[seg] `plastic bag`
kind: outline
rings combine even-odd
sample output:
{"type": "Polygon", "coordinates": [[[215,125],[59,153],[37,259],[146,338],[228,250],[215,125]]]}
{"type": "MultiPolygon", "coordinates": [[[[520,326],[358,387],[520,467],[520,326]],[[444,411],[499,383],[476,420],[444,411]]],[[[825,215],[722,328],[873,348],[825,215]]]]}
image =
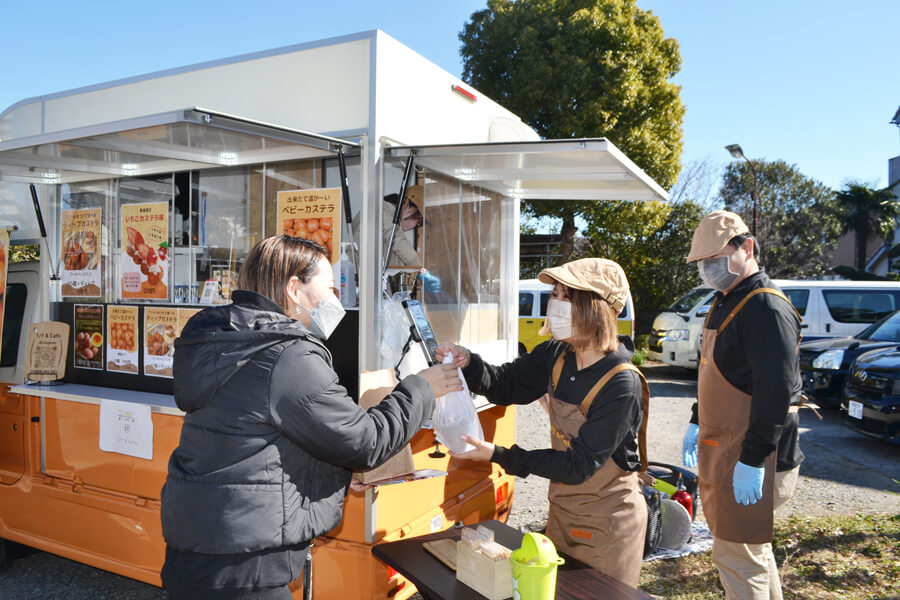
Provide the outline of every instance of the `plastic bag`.
{"type": "MultiPolygon", "coordinates": [[[[470,393],[461,371],[457,369],[459,377],[462,383],[463,390],[452,392],[439,398],[432,417],[436,439],[454,453],[460,453],[476,449],[472,445],[462,440],[461,435],[467,435],[480,440],[484,439],[482,427],[470,393]]],[[[448,352],[443,361],[444,365],[453,362],[453,354],[448,352]]]]}
{"type": "Polygon", "coordinates": [[[410,325],[402,305],[402,300],[409,297],[409,292],[401,292],[396,294],[390,299],[382,302],[382,340],[380,349],[381,365],[394,369],[403,358],[403,349],[410,335],[410,325]]]}

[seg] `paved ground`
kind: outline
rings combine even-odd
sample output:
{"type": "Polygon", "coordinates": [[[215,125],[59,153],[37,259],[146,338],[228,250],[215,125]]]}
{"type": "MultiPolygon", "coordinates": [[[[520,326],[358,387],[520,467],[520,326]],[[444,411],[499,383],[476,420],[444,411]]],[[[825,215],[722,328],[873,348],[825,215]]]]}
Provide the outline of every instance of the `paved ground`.
{"type": "MultiPolygon", "coordinates": [[[[824,411],[824,421],[817,421],[810,411],[801,411],[801,446],[807,455],[794,497],[779,512],[778,516],[869,513],[900,514],[900,446],[887,444],[861,436],[842,426],[837,411],[824,411]]],[[[9,569],[0,574],[0,600],[94,600],[105,599],[128,600],[163,600],[167,597],[163,590],[40,552],[32,552],[18,558],[9,569]]],[[[644,369],[652,388],[651,413],[648,435],[651,460],[680,464],[682,436],[696,395],[696,379],[690,372],[658,365],[647,365],[644,369]]],[[[509,523],[523,529],[542,529],[546,520],[546,481],[536,478],[517,481],[514,504],[509,523]]],[[[549,441],[546,415],[538,405],[532,405],[519,410],[518,443],[527,448],[548,447],[549,441]]]]}

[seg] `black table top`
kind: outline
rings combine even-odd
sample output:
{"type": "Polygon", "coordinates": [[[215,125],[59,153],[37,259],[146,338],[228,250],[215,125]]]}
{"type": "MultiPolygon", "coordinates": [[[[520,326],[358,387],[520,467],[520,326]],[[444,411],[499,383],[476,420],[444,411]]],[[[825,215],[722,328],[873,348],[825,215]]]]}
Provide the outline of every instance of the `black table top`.
{"type": "MultiPolygon", "coordinates": [[[[447,567],[423,548],[423,544],[428,541],[448,538],[458,540],[461,536],[461,528],[452,528],[438,533],[379,544],[371,547],[374,555],[409,579],[425,598],[444,600],[483,600],[484,596],[457,580],[455,572],[447,567]]],[[[650,596],[573,558],[563,555],[566,561],[557,572],[556,600],[584,600],[588,598],[603,598],[609,600],[651,600],[650,596]]],[[[512,549],[519,548],[525,534],[499,521],[493,520],[477,524],[493,530],[497,543],[512,549]]]]}

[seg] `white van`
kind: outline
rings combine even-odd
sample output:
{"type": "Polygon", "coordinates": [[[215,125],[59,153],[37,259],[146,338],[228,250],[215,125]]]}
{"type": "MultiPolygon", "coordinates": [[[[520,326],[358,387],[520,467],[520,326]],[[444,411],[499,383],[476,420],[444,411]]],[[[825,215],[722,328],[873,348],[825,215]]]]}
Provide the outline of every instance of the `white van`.
{"type": "MultiPolygon", "coordinates": [[[[823,338],[852,336],[884,316],[900,308],[900,283],[821,280],[772,280],[791,301],[802,317],[801,330],[804,341],[823,338]]],[[[666,311],[659,314],[654,321],[649,342],[649,358],[675,366],[696,369],[699,363],[700,335],[706,316],[714,299],[714,291],[706,286],[698,286],[680,298],[666,311]]]]}
{"type": "MultiPolygon", "coordinates": [[[[519,280],[518,290],[519,316],[518,339],[518,349],[520,355],[530,351],[537,345],[551,337],[548,335],[542,336],[538,333],[543,325],[546,317],[547,304],[551,294],[553,286],[542,282],[537,279],[519,280]]],[[[634,310],[632,298],[629,291],[625,306],[618,318],[618,334],[623,335],[628,335],[634,338],[634,310]]]]}

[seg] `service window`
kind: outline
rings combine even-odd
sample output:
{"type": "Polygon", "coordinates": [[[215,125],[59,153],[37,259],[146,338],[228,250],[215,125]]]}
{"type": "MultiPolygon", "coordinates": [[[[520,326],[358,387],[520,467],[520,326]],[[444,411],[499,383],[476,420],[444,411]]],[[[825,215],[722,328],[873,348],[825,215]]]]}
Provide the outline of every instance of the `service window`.
{"type": "Polygon", "coordinates": [[[784,293],[801,316],[804,316],[808,305],[809,295],[809,290],[803,289],[783,289],[784,293]]]}
{"type": "Polygon", "coordinates": [[[831,315],[837,322],[852,323],[872,323],[894,311],[898,305],[898,293],[879,290],[824,290],[823,295],[831,315]]]}

